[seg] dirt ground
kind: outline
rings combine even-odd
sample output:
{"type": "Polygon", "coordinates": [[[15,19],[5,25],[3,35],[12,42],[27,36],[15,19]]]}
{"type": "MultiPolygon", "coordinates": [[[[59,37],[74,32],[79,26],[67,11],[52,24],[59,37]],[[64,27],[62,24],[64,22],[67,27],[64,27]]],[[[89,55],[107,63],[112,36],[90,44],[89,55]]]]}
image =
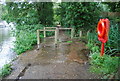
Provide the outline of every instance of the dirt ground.
{"type": "Polygon", "coordinates": [[[44,43],[42,43],[42,46],[38,51],[36,46],[33,50],[30,50],[22,54],[18,57],[18,59],[13,62],[13,67],[12,65],[13,70],[11,74],[5,79],[16,79],[17,81],[21,79],[96,79],[101,78],[96,75],[89,72],[89,68],[90,66],[88,60],[88,56],[87,56],[89,53],[89,49],[88,51],[84,43],[79,40],[71,40],[74,42],[70,43],[65,42],[72,39],[70,39],[62,35],[59,40],[60,41],[56,47],[53,42],[54,40],[54,38],[48,38],[44,39],[47,41],[44,43]]]}

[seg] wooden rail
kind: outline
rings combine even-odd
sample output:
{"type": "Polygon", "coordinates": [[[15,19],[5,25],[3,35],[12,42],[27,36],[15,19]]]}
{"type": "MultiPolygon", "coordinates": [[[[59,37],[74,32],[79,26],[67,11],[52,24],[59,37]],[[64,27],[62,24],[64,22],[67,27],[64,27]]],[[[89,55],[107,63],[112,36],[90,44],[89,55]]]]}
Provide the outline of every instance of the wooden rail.
{"type": "Polygon", "coordinates": [[[41,43],[40,38],[39,34],[40,36],[40,31],[44,31],[42,32],[47,31],[54,31],[55,33],[55,44],[57,44],[57,38],[56,34],[57,36],[56,32],[58,31],[54,30],[42,30],[38,29],[37,32],[37,40],[38,50],[40,47],[40,43],[41,43]]]}
{"type": "Polygon", "coordinates": [[[54,31],[55,33],[55,43],[56,45],[58,40],[59,34],[59,30],[71,30],[71,40],[73,38],[74,34],[74,29],[72,28],[63,28],[51,27],[44,27],[44,29],[43,30],[39,29],[37,31],[37,40],[38,50],[40,48],[40,44],[41,40],[40,42],[40,38],[39,34],[40,36],[40,31],[43,31],[44,35],[44,39],[46,36],[46,31],[54,31]],[[47,30],[49,29],[55,29],[53,30],[47,30]]]}
{"type": "Polygon", "coordinates": [[[56,29],[58,27],[44,27],[44,37],[46,37],[46,29],[56,29]]]}

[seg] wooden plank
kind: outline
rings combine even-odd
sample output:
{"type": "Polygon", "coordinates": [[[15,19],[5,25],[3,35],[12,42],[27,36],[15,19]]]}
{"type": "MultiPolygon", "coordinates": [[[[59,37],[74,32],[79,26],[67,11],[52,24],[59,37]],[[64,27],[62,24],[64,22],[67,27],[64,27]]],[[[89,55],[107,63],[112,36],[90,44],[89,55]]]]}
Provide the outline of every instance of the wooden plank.
{"type": "Polygon", "coordinates": [[[47,28],[58,28],[56,27],[44,27],[47,28]]]}
{"type": "Polygon", "coordinates": [[[58,29],[68,30],[73,28],[60,28],[58,29]]]}
{"type": "Polygon", "coordinates": [[[56,31],[54,30],[37,30],[40,31],[56,31]]]}

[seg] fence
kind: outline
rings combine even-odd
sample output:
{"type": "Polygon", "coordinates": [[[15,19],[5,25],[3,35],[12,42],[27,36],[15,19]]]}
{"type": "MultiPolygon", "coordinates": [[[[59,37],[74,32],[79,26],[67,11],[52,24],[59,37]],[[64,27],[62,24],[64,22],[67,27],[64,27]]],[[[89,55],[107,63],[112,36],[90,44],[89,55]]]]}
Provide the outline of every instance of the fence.
{"type": "Polygon", "coordinates": [[[40,32],[41,30],[44,34],[44,39],[46,36],[46,31],[54,31],[55,33],[55,45],[56,45],[58,41],[57,42],[59,35],[59,30],[71,30],[71,40],[74,36],[74,29],[72,28],[65,28],[51,27],[44,27],[44,29],[43,30],[39,29],[37,31],[37,40],[38,50],[40,47],[40,43],[41,43],[40,38],[39,34],[40,36],[40,32]]]}

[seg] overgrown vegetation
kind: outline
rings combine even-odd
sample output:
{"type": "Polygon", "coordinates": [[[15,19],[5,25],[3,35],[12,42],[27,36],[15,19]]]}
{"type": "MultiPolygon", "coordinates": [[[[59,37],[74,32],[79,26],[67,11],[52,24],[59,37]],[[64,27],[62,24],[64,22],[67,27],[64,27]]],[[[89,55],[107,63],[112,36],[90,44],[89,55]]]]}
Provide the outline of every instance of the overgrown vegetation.
{"type": "Polygon", "coordinates": [[[101,74],[105,76],[109,76],[107,78],[112,74],[113,74],[117,73],[120,61],[119,63],[119,57],[112,57],[108,55],[104,55],[104,57],[101,57],[99,52],[93,52],[95,53],[91,53],[91,61],[90,62],[92,66],[90,67],[90,71],[93,72],[98,73],[96,74],[101,74]]]}
{"type": "Polygon", "coordinates": [[[109,35],[109,39],[107,43],[105,45],[105,54],[102,58],[100,55],[101,44],[98,40],[97,37],[97,33],[94,32],[90,33],[89,32],[88,38],[88,42],[87,46],[89,47],[91,51],[90,56],[90,62],[91,64],[90,71],[93,72],[107,76],[108,77],[104,77],[104,78],[108,78],[112,73],[112,75],[116,73],[117,73],[119,66],[120,62],[119,61],[120,58],[116,56],[120,54],[120,50],[118,46],[120,44],[118,44],[119,42],[118,41],[120,40],[118,36],[119,34],[118,30],[118,26],[115,22],[113,23],[111,19],[111,23],[109,35]]]}
{"type": "Polygon", "coordinates": [[[60,12],[61,18],[61,24],[66,27],[73,27],[75,28],[75,32],[77,35],[78,31],[79,30],[83,30],[85,31],[91,29],[96,29],[94,28],[97,23],[97,20],[99,20],[99,15],[101,11],[102,8],[100,7],[99,3],[89,2],[68,2],[66,3],[64,2],[60,4],[61,14],[60,12]]]}
{"type": "MultiPolygon", "coordinates": [[[[98,40],[97,38],[96,27],[98,20],[104,17],[100,17],[100,13],[101,13],[103,9],[101,6],[101,3],[87,2],[66,2],[58,3],[56,8],[53,9],[53,3],[41,2],[31,2],[33,3],[27,2],[8,2],[10,3],[6,3],[5,7],[3,8],[5,12],[2,17],[3,20],[7,20],[9,22],[14,22],[18,25],[16,25],[16,29],[17,30],[13,31],[16,38],[15,44],[15,48],[14,49],[17,54],[20,54],[26,51],[27,50],[32,49],[34,44],[36,44],[36,30],[39,29],[43,29],[44,26],[52,26],[53,24],[60,23],[64,27],[72,27],[76,30],[75,31],[77,37],[78,33],[80,30],[85,31],[92,30],[91,33],[88,34],[88,42],[87,46],[89,47],[91,51],[90,56],[91,59],[90,62],[92,66],[90,68],[92,72],[94,72],[106,75],[115,73],[117,70],[120,63],[119,61],[118,63],[119,57],[116,56],[120,54],[120,48],[119,44],[120,38],[118,21],[120,23],[120,18],[111,19],[108,17],[106,17],[110,19],[111,25],[109,35],[109,40],[105,45],[105,55],[106,56],[102,57],[99,56],[100,52],[100,48],[101,44],[98,40]],[[117,22],[112,22],[116,20],[117,20],[117,22]]],[[[104,5],[104,12],[106,9],[105,7],[107,4],[107,8],[111,8],[110,9],[106,11],[111,11],[116,12],[120,11],[120,2],[116,3],[106,3],[102,4],[103,7],[104,5]]],[[[1,70],[3,71],[0,75],[3,76],[10,73],[11,69],[9,69],[10,65],[6,65],[5,68],[7,70],[1,70]],[[2,73],[4,72],[5,74],[2,73]]],[[[47,36],[53,35],[53,33],[51,32],[47,32],[47,36]]],[[[67,41],[68,43],[72,43],[72,41],[67,41]]],[[[43,37],[43,35],[39,35],[42,37],[43,37]]]]}
{"type": "MultiPolygon", "coordinates": [[[[109,39],[107,43],[105,45],[105,54],[102,58],[100,55],[101,44],[98,40],[97,37],[97,33],[95,32],[89,33],[88,36],[88,42],[87,46],[91,49],[90,58],[91,68],[90,66],[90,71],[95,73],[104,75],[104,77],[102,78],[107,79],[112,75],[114,75],[115,76],[120,66],[120,51],[119,44],[120,40],[119,35],[120,37],[119,28],[119,23],[120,21],[118,17],[117,16],[115,17],[114,18],[109,16],[110,17],[106,17],[110,19],[110,23],[111,27],[110,25],[109,39]]],[[[116,3],[104,3],[108,5],[108,8],[110,8],[110,11],[117,12],[115,11],[119,11],[120,7],[119,4],[120,2],[116,3]]],[[[106,18],[105,16],[104,18],[106,18]]],[[[118,73],[117,75],[119,75],[118,73]]]]}
{"type": "Polygon", "coordinates": [[[7,64],[3,66],[1,70],[0,68],[0,78],[2,78],[10,74],[12,70],[11,65],[12,64],[7,64]]]}
{"type": "MultiPolygon", "coordinates": [[[[32,46],[35,44],[36,44],[37,39],[36,34],[36,30],[39,29],[43,29],[44,26],[52,26],[53,24],[53,3],[49,2],[50,3],[46,2],[36,2],[32,3],[28,2],[8,2],[4,8],[7,11],[5,12],[7,13],[3,14],[3,18],[1,19],[7,20],[9,22],[13,22],[17,24],[16,26],[16,30],[14,31],[13,32],[16,38],[15,44],[15,48],[14,49],[17,54],[20,54],[34,47],[32,46]]],[[[54,33],[47,33],[47,36],[52,34],[54,33]]],[[[42,33],[40,36],[43,37],[42,33]]]]}
{"type": "Polygon", "coordinates": [[[72,43],[74,41],[67,41],[67,43],[72,43]]]}

